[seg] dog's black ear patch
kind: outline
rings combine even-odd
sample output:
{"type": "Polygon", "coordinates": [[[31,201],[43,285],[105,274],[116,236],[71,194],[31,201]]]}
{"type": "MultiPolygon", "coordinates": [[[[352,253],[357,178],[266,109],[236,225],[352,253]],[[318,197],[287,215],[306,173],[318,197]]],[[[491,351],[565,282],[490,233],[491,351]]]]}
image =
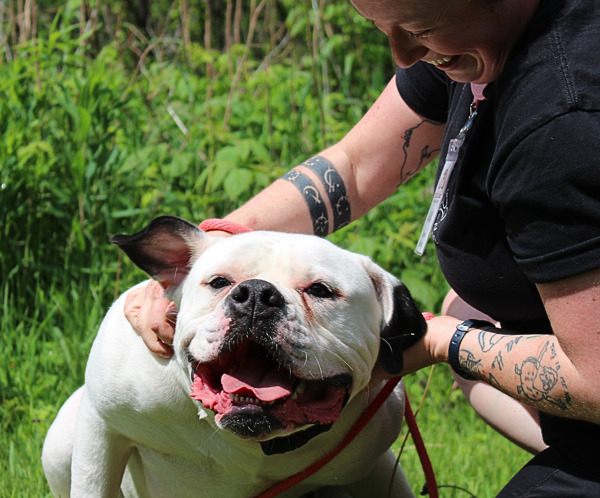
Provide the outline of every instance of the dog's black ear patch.
{"type": "Polygon", "coordinates": [[[410,293],[404,284],[397,282],[393,289],[393,312],[391,318],[384,326],[380,335],[381,340],[378,360],[388,375],[396,375],[401,373],[403,366],[403,352],[422,338],[427,328],[425,320],[416,305],[410,293]]]}
{"type": "Polygon", "coordinates": [[[145,228],[139,232],[132,235],[119,234],[112,237],[111,242],[119,246],[135,264],[153,278],[162,284],[164,288],[181,283],[188,273],[192,262],[199,250],[200,242],[205,237],[204,233],[194,225],[182,219],[170,216],[163,216],[155,219],[145,228]]]}

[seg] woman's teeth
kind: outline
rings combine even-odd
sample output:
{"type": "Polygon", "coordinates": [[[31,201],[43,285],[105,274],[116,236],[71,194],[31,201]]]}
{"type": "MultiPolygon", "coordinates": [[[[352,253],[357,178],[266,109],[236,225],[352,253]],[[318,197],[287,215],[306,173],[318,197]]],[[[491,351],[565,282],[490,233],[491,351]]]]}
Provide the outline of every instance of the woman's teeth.
{"type": "Polygon", "coordinates": [[[446,56],[441,59],[433,61],[428,61],[428,63],[433,65],[436,66],[450,62],[454,57],[450,56],[446,56]]]}

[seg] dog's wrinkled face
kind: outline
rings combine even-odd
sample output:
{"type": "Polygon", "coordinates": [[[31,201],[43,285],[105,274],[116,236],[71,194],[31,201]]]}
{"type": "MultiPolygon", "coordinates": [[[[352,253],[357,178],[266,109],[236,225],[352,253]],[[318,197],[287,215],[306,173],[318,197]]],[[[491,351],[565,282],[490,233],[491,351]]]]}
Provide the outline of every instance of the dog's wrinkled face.
{"type": "MultiPolygon", "coordinates": [[[[307,427],[327,427],[337,420],[346,402],[367,386],[380,349],[381,336],[388,336],[386,347],[392,348],[399,339],[409,337],[412,343],[425,331],[420,315],[402,284],[367,258],[341,249],[318,237],[267,232],[255,232],[222,239],[207,236],[182,220],[161,217],[158,226],[150,226],[133,241],[116,241],[138,265],[160,281],[174,296],[179,308],[174,346],[177,359],[185,370],[193,399],[214,412],[217,425],[242,437],[262,441],[291,434],[307,427]],[[173,253],[165,262],[161,257],[161,248],[173,253]],[[408,320],[413,331],[402,331],[408,320]],[[177,237],[182,246],[174,253],[177,237]],[[176,230],[169,226],[176,220],[176,230]]],[[[400,355],[386,350],[387,362],[401,361],[400,355]]]]}
{"type": "Polygon", "coordinates": [[[347,399],[367,385],[379,351],[379,332],[383,318],[383,311],[361,257],[341,250],[319,238],[262,232],[226,239],[206,249],[193,268],[184,285],[178,320],[176,349],[179,356],[186,359],[193,374],[192,396],[215,412],[218,425],[230,429],[240,436],[266,440],[279,433],[289,433],[310,424],[329,424],[336,421],[347,399]]]}

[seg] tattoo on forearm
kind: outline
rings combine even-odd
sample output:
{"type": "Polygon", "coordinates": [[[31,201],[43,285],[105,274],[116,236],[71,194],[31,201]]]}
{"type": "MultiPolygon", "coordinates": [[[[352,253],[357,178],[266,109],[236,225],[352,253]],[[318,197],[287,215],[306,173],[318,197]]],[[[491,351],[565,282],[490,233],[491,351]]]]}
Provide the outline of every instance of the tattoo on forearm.
{"type": "Polygon", "coordinates": [[[486,331],[479,331],[478,336],[478,343],[480,350],[474,352],[466,349],[460,349],[459,359],[461,367],[479,378],[484,379],[495,387],[500,388],[498,377],[495,373],[503,372],[506,368],[513,368],[517,378],[516,392],[534,405],[543,402],[550,403],[566,411],[571,406],[571,399],[566,381],[560,373],[561,368],[555,345],[551,340],[546,341],[537,357],[528,357],[519,363],[509,363],[510,355],[516,345],[523,341],[540,337],[539,335],[531,336],[514,336],[486,331]],[[480,353],[486,353],[494,355],[489,372],[484,372],[480,353]]]}
{"type": "Polygon", "coordinates": [[[499,351],[492,363],[492,369],[496,369],[496,368],[501,371],[502,371],[504,366],[504,361],[502,355],[502,351],[499,351]]]}
{"type": "Polygon", "coordinates": [[[492,373],[489,374],[488,382],[494,387],[498,389],[500,389],[500,383],[492,373]]]}
{"type": "Polygon", "coordinates": [[[308,206],[313,225],[313,234],[324,237],[328,234],[329,223],[329,219],[326,207],[319,191],[309,177],[296,169],[292,169],[281,178],[294,184],[302,194],[308,206]]]}
{"type": "Polygon", "coordinates": [[[482,370],[482,366],[481,359],[476,359],[475,355],[470,351],[466,349],[459,349],[459,363],[461,367],[470,373],[477,377],[481,377],[482,370]]]}
{"type": "Polygon", "coordinates": [[[491,332],[485,331],[481,331],[478,335],[478,341],[482,352],[488,352],[492,350],[496,345],[502,342],[507,336],[491,332]]]}
{"type": "Polygon", "coordinates": [[[443,126],[443,124],[428,120],[423,120],[417,126],[405,130],[404,137],[403,152],[404,156],[400,171],[400,185],[416,174],[423,166],[426,162],[428,163],[439,153],[439,149],[430,149],[429,145],[425,145],[421,151],[419,162],[414,169],[411,170],[407,169],[407,166],[411,141],[414,134],[422,125],[427,124],[438,126],[443,126]]]}
{"type": "Polygon", "coordinates": [[[349,224],[351,220],[351,215],[350,204],[347,195],[345,185],[341,177],[330,161],[320,156],[315,156],[302,164],[315,173],[325,186],[327,195],[333,212],[333,232],[349,224]]]}
{"type": "Polygon", "coordinates": [[[515,373],[520,377],[520,385],[517,386],[517,392],[533,402],[548,402],[553,404],[564,410],[568,409],[571,403],[571,398],[567,390],[567,385],[565,379],[559,373],[561,367],[558,361],[554,345],[547,341],[537,358],[533,357],[529,357],[520,365],[515,364],[515,373]],[[564,394],[560,395],[560,390],[564,391],[564,394]],[[556,386],[560,389],[555,390],[556,386]]]}
{"type": "Polygon", "coordinates": [[[327,196],[326,200],[321,194],[319,190],[309,177],[296,168],[283,175],[282,179],[294,184],[303,195],[308,207],[313,225],[314,235],[325,236],[329,233],[329,216],[325,201],[329,202],[333,218],[333,224],[332,231],[338,230],[351,222],[351,209],[344,182],[330,161],[320,156],[316,156],[299,165],[310,170],[323,184],[327,196]]]}

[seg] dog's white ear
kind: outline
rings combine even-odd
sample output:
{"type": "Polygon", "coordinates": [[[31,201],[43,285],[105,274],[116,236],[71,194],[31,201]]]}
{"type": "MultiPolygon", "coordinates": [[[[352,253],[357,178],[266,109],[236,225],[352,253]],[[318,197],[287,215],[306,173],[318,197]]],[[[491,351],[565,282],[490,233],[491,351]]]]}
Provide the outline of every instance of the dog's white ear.
{"type": "Polygon", "coordinates": [[[384,315],[384,320],[380,334],[380,347],[378,362],[388,374],[395,375],[402,372],[403,364],[403,352],[422,338],[426,330],[426,323],[422,314],[417,307],[409,291],[401,281],[369,260],[367,270],[373,282],[379,298],[382,304],[384,315]]]}
{"type": "Polygon", "coordinates": [[[161,284],[165,290],[171,291],[179,286],[188,274],[191,267],[200,254],[211,242],[211,238],[194,225],[180,218],[169,216],[163,216],[155,219],[145,228],[141,231],[132,235],[117,234],[111,238],[111,242],[119,246],[136,265],[161,284]]]}

